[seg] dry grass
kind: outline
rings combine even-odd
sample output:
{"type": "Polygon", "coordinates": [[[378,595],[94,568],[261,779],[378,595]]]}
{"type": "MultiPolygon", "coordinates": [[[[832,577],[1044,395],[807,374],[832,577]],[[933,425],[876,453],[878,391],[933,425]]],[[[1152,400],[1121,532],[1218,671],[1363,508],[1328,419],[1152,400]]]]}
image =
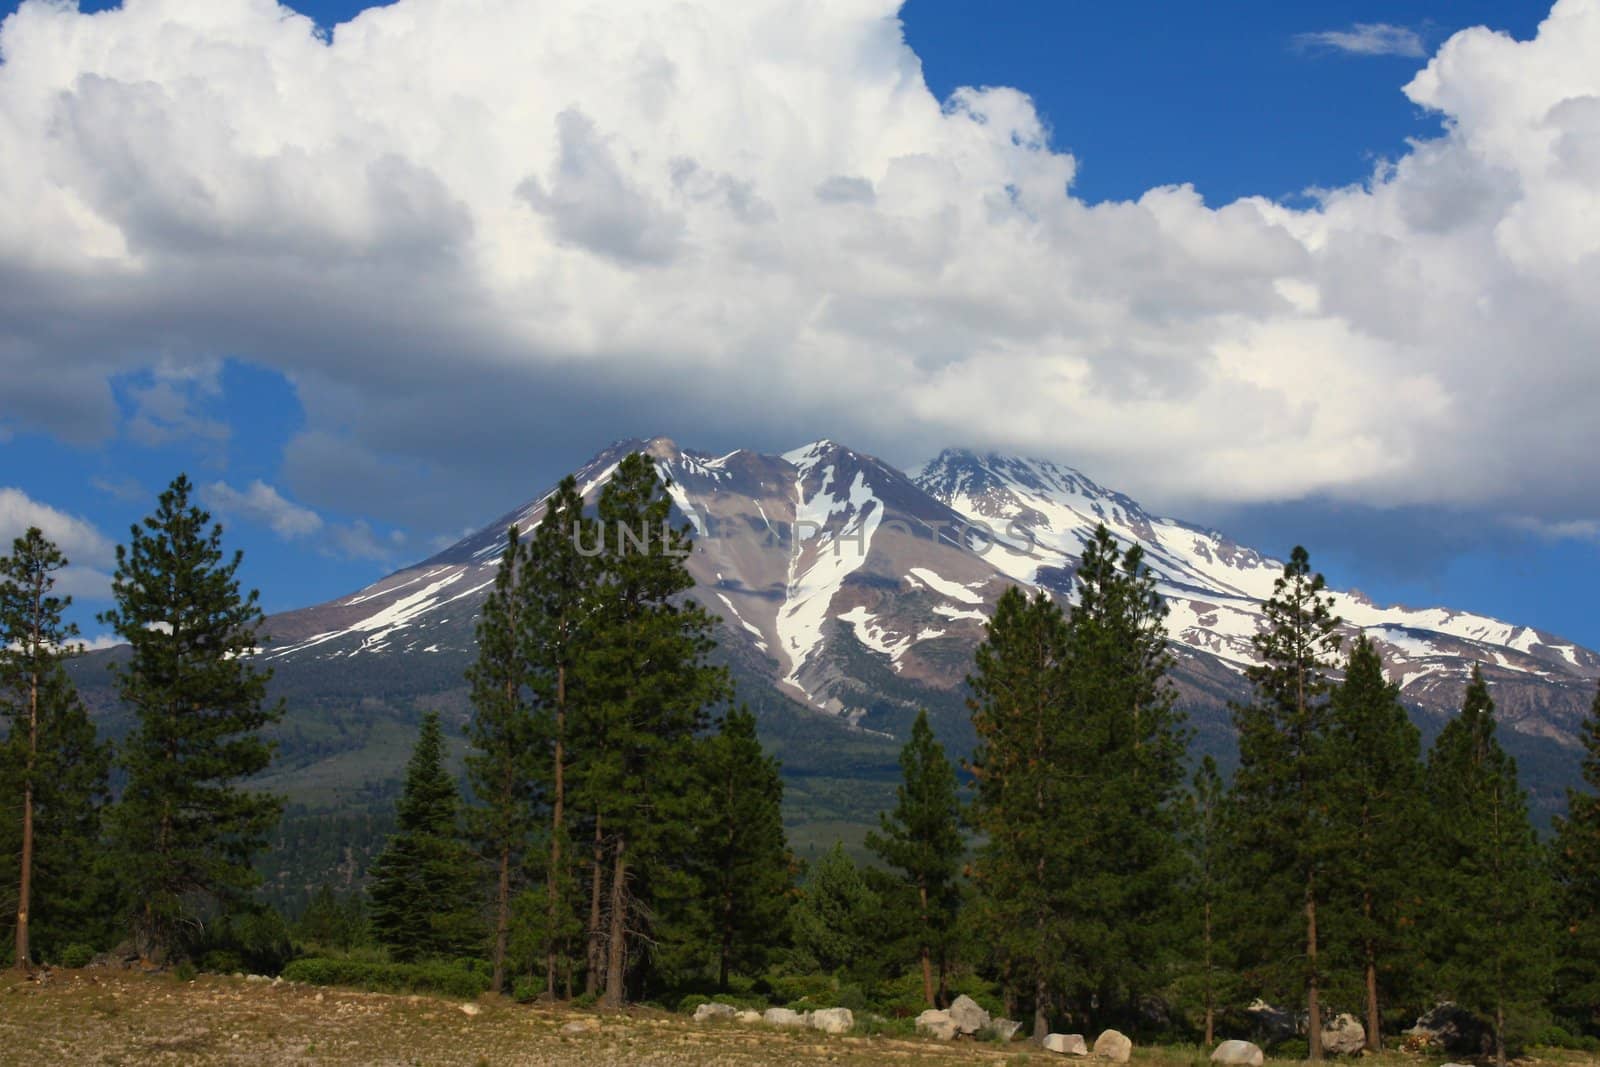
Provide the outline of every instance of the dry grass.
{"type": "MultiPolygon", "coordinates": [[[[1061,1058],[1025,1048],[874,1037],[837,1036],[732,1024],[698,1025],[681,1016],[643,1010],[611,1015],[487,999],[469,1016],[458,1002],[442,998],[363,993],[205,976],[186,984],[167,976],[93,970],[57,971],[41,982],[6,979],[0,985],[0,1063],[132,1065],[204,1064],[293,1065],[566,1065],[604,1067],[614,1064],[662,1065],[893,1064],[1048,1064],[1061,1058]],[[563,1033],[573,1023],[588,1024],[586,1033],[563,1033]]],[[[1200,1061],[1197,1049],[1140,1049],[1134,1062],[1152,1067],[1187,1067],[1200,1061]]],[[[1436,1067],[1440,1061],[1390,1055],[1364,1061],[1364,1067],[1436,1067]]],[[[1575,1067],[1593,1060],[1554,1054],[1527,1063],[1528,1067],[1575,1067]]]]}

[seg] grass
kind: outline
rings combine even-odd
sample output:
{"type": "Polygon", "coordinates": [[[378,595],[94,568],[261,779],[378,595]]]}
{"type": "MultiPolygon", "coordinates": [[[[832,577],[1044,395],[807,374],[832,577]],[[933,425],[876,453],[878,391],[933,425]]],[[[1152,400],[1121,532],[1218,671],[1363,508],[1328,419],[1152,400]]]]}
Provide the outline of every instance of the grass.
{"type": "MultiPolygon", "coordinates": [[[[552,1065],[642,1064],[681,1067],[713,1064],[746,1067],[783,1064],[1011,1064],[1034,1067],[1061,1063],[1063,1058],[1023,1046],[965,1042],[945,1044],[895,1034],[835,1036],[733,1023],[696,1024],[683,1015],[641,1009],[609,1014],[560,1007],[519,1005],[494,996],[478,1000],[475,1015],[460,1001],[431,996],[385,994],[204,976],[186,983],[169,976],[92,970],[53,970],[42,982],[0,977],[0,1058],[6,1062],[117,1065],[261,1064],[552,1065]],[[584,1032],[564,1032],[573,1023],[589,1024],[584,1032]]],[[[1198,1047],[1136,1048],[1133,1067],[1191,1067],[1207,1063],[1198,1047]]],[[[1541,1052],[1522,1067],[1579,1067],[1600,1062],[1582,1053],[1541,1052]]],[[[1362,1067],[1438,1067],[1442,1060],[1392,1054],[1361,1059],[1362,1067]]]]}

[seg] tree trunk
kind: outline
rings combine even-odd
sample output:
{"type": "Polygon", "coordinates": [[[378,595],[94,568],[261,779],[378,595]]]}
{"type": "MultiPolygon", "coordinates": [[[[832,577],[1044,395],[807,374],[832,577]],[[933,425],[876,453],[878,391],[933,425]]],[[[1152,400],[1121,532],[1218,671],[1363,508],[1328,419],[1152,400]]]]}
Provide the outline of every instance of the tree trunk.
{"type": "Polygon", "coordinates": [[[546,990],[551,999],[555,998],[559,940],[557,933],[560,913],[561,846],[564,817],[564,745],[566,668],[562,665],[558,667],[553,761],[554,785],[552,804],[552,828],[550,862],[547,878],[547,935],[546,990]]]}
{"type": "Polygon", "coordinates": [[[30,922],[34,844],[34,780],[37,764],[39,721],[39,680],[38,657],[41,653],[41,635],[38,619],[44,593],[42,572],[34,583],[34,615],[30,635],[30,652],[34,661],[29,675],[28,748],[24,778],[23,815],[18,904],[15,934],[14,967],[25,972],[31,965],[30,922]]]}
{"type": "Polygon", "coordinates": [[[1495,1050],[1497,1067],[1506,1067],[1507,1061],[1505,1039],[1505,1023],[1503,1003],[1497,1001],[1495,1013],[1495,1050]]]}
{"type": "Polygon", "coordinates": [[[506,960],[510,929],[510,887],[511,853],[509,842],[503,844],[499,859],[496,910],[495,940],[493,948],[491,988],[495,993],[503,993],[505,989],[505,978],[506,960]]]}
{"type": "Polygon", "coordinates": [[[585,982],[585,993],[593,997],[599,993],[599,984],[604,968],[604,957],[602,951],[602,904],[604,847],[601,816],[596,814],[591,870],[592,874],[590,912],[587,936],[587,952],[588,966],[585,982]]]}
{"type": "Polygon", "coordinates": [[[920,953],[924,995],[924,999],[929,1007],[935,1007],[935,994],[932,977],[931,954],[929,943],[929,920],[927,891],[925,881],[919,878],[919,888],[920,916],[923,935],[920,953]]]}
{"type": "Polygon", "coordinates": [[[1307,963],[1308,971],[1307,992],[1309,1060],[1313,1062],[1323,1061],[1321,1014],[1319,995],[1317,914],[1316,907],[1314,874],[1307,878],[1305,909],[1307,928],[1307,963]]]}
{"type": "Polygon", "coordinates": [[[1208,1048],[1214,1044],[1214,1022],[1215,1018],[1212,930],[1212,904],[1208,899],[1203,906],[1204,985],[1204,1046],[1208,1048]]]}
{"type": "Polygon", "coordinates": [[[1036,978],[1035,987],[1035,1008],[1032,1040],[1037,1043],[1042,1043],[1049,1032],[1050,1022],[1048,998],[1048,985],[1046,980],[1042,975],[1036,978]]]}
{"type": "Polygon", "coordinates": [[[611,894],[610,932],[605,992],[602,1004],[609,1008],[618,1009],[623,1006],[626,971],[627,933],[627,902],[626,879],[627,875],[626,836],[619,835],[614,849],[611,894]]]}

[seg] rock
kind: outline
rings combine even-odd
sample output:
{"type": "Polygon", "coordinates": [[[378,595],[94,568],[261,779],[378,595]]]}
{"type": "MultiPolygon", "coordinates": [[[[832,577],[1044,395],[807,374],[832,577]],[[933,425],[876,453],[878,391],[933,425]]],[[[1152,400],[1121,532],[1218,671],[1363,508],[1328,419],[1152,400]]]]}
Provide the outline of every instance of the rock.
{"type": "Polygon", "coordinates": [[[1066,1055],[1085,1057],[1089,1055],[1089,1050],[1082,1035],[1076,1034],[1063,1034],[1053,1033],[1045,1036],[1042,1046],[1044,1050],[1066,1055]]]}
{"type": "Polygon", "coordinates": [[[1414,1027],[1403,1033],[1417,1045],[1435,1047],[1451,1053],[1483,1055],[1492,1049],[1492,1032],[1469,1011],[1451,1002],[1445,1002],[1436,1006],[1418,1019],[1414,1027]]]}
{"type": "Polygon", "coordinates": [[[571,1021],[560,1028],[560,1033],[567,1035],[579,1035],[598,1031],[600,1027],[598,1020],[590,1018],[571,1021]]]}
{"type": "Polygon", "coordinates": [[[1252,1021],[1255,1034],[1263,1039],[1270,1045],[1297,1035],[1301,1031],[1296,1018],[1290,1013],[1274,1006],[1258,998],[1246,1008],[1246,1013],[1252,1021]]]}
{"type": "Polygon", "coordinates": [[[1130,1061],[1133,1044],[1127,1036],[1114,1029],[1108,1029],[1100,1034],[1093,1045],[1093,1053],[1097,1058],[1119,1063],[1126,1063],[1130,1061]]]}
{"type": "Polygon", "coordinates": [[[953,1001],[948,1010],[948,1016],[959,1032],[965,1035],[971,1035],[989,1027],[991,1020],[989,1013],[968,996],[963,993],[953,1001]]]}
{"type": "Polygon", "coordinates": [[[829,1008],[814,1011],[809,1014],[808,1022],[811,1028],[830,1034],[846,1034],[854,1025],[853,1013],[848,1008],[829,1008]]]}
{"type": "Polygon", "coordinates": [[[1262,1049],[1253,1043],[1241,1040],[1228,1040],[1221,1043],[1210,1056],[1211,1062],[1229,1067],[1263,1067],[1264,1057],[1262,1049]]]}
{"type": "Polygon", "coordinates": [[[990,1027],[1000,1041],[1009,1042],[1016,1038],[1022,1026],[1022,1022],[1001,1018],[993,1018],[990,1027]]]}
{"type": "Polygon", "coordinates": [[[960,1031],[947,1010],[929,1009],[924,1011],[917,1017],[915,1025],[917,1033],[944,1041],[954,1040],[960,1031]]]}
{"type": "Polygon", "coordinates": [[[464,1014],[468,1016],[477,1016],[483,1011],[482,1007],[475,1003],[467,1002],[459,1005],[459,1010],[464,1014]]]}
{"type": "Polygon", "coordinates": [[[730,1005],[714,1002],[699,1005],[695,1010],[692,1018],[697,1022],[704,1022],[710,1020],[731,1020],[736,1016],[738,1009],[730,1005]]]}
{"type": "Polygon", "coordinates": [[[1363,1024],[1349,1013],[1341,1013],[1322,1027],[1322,1045],[1325,1053],[1337,1055],[1357,1055],[1365,1048],[1366,1034],[1363,1024]]]}
{"type": "Polygon", "coordinates": [[[763,1020],[767,1025],[786,1028],[805,1028],[809,1025],[808,1015],[796,1012],[787,1008],[775,1008],[764,1011],[763,1020]]]}
{"type": "Polygon", "coordinates": [[[762,1013],[752,1010],[739,1010],[735,1016],[735,1020],[742,1023],[760,1023],[764,1020],[762,1013]]]}

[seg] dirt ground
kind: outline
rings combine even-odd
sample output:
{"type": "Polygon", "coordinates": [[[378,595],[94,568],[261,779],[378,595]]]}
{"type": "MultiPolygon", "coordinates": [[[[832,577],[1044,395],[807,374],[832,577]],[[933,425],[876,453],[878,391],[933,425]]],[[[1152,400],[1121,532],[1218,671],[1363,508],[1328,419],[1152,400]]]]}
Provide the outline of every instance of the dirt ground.
{"type": "MultiPolygon", "coordinates": [[[[211,975],[183,984],[171,976],[99,970],[55,970],[42,980],[0,979],[0,1065],[187,1065],[191,1064],[308,1065],[467,1065],[471,1067],[657,1065],[926,1064],[1050,1064],[1063,1058],[1022,1046],[967,1042],[949,1044],[903,1038],[843,1036],[738,1024],[696,1024],[685,1017],[650,1011],[608,1014],[487,999],[470,1005],[444,998],[362,993],[211,975]]],[[[1135,1051],[1134,1065],[1186,1067],[1205,1060],[1194,1049],[1141,1049],[1135,1051]]],[[[1364,1067],[1437,1067],[1443,1060],[1394,1055],[1363,1060],[1364,1067]]],[[[1590,1057],[1551,1053],[1524,1062],[1525,1067],[1572,1067],[1596,1062],[1590,1057]]]]}

